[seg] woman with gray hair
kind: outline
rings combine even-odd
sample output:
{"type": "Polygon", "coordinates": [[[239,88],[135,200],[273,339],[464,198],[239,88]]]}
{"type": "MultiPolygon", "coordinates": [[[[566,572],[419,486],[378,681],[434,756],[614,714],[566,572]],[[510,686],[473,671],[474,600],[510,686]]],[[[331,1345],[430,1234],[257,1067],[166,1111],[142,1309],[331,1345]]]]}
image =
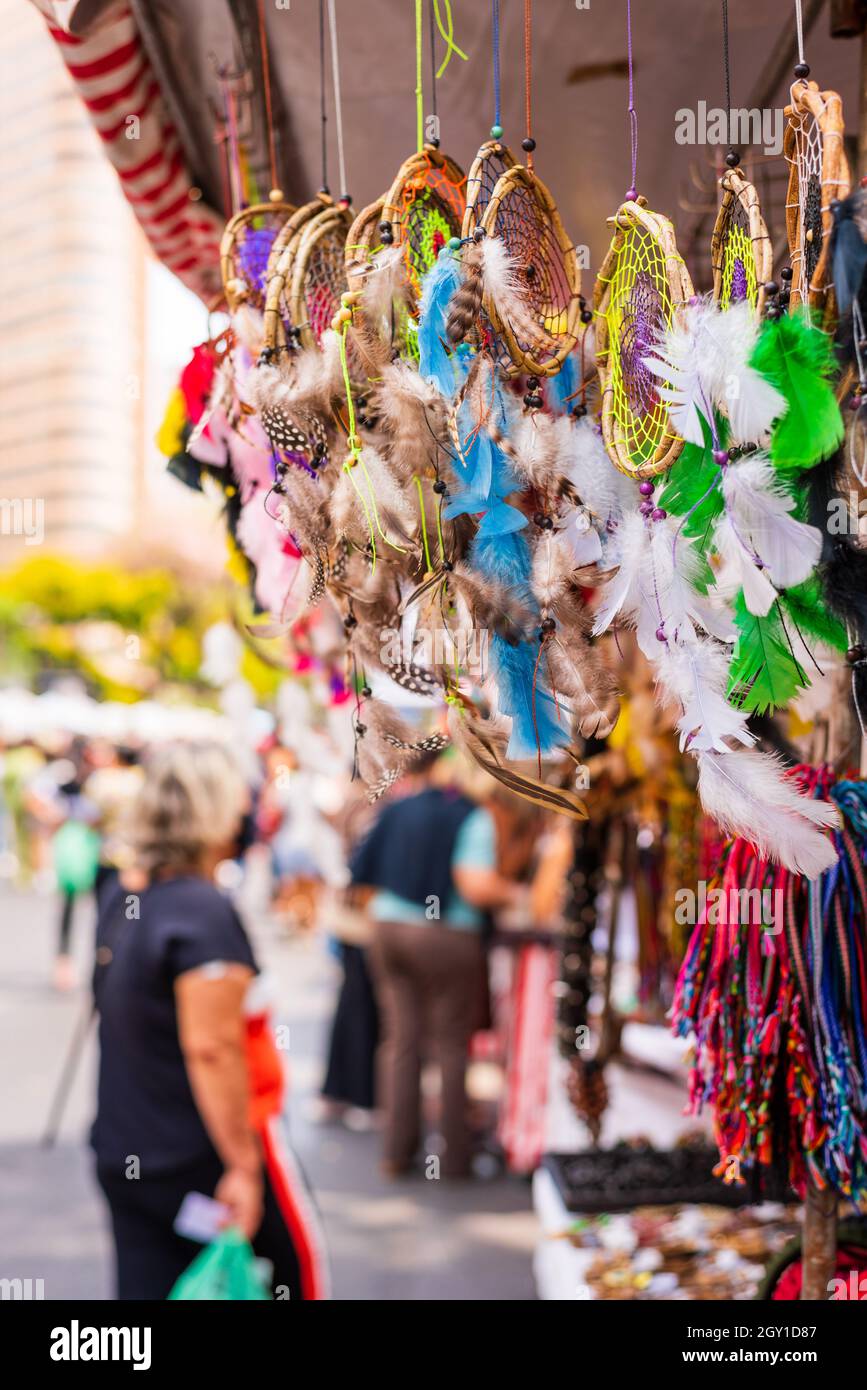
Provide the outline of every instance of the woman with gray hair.
{"type": "Polygon", "coordinates": [[[233,905],[213,883],[216,865],[233,854],[250,795],[231,752],[217,743],[164,745],[151,755],[132,813],[128,836],[135,868],[104,890],[100,902],[94,994],[99,1017],[100,1056],[97,1113],[92,1132],[98,1179],[110,1207],[117,1260],[117,1296],[121,1299],[163,1300],[197,1251],[174,1227],[178,1212],[189,1192],[213,1197],[226,1208],[226,1222],[240,1229],[272,1267],[275,1298],[324,1298],[325,1274],[313,1209],[281,1130],[283,1074],[264,1009],[255,997],[258,970],[248,938],[233,905]]]}

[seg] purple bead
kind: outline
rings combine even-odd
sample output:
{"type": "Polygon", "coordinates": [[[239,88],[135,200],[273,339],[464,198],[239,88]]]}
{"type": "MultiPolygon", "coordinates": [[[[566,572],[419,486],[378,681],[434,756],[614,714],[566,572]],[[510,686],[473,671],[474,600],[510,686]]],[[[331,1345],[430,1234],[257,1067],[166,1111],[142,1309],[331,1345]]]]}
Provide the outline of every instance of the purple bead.
{"type": "Polygon", "coordinates": [[[860,407],[862,403],[862,398],[857,394],[852,396],[850,405],[852,409],[857,411],[860,407]]]}
{"type": "Polygon", "coordinates": [[[645,497],[650,497],[654,491],[654,484],[647,480],[640,482],[639,490],[640,494],[645,497]]]}
{"type": "Polygon", "coordinates": [[[655,508],[652,512],[652,519],[657,522],[665,520],[667,516],[666,510],[662,508],[655,508]]]}
{"type": "Polygon", "coordinates": [[[637,191],[635,187],[630,187],[626,193],[626,201],[635,201],[637,197],[637,191]]]}
{"type": "Polygon", "coordinates": [[[721,466],[728,461],[728,451],[723,449],[713,449],[713,458],[716,463],[721,466]]]}
{"type": "Polygon", "coordinates": [[[645,517],[649,517],[653,511],[653,506],[651,502],[644,502],[640,507],[640,514],[645,517]]]}
{"type": "Polygon", "coordinates": [[[656,630],[655,635],[658,641],[663,642],[667,642],[667,637],[662,624],[656,630]]]}

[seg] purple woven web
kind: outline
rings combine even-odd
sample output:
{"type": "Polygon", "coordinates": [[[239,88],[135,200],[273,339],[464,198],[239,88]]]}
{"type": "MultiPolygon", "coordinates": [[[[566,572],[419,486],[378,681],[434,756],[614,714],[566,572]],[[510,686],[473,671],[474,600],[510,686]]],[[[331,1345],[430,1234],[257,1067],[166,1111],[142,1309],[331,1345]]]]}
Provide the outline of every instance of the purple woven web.
{"type": "Polygon", "coordinates": [[[243,278],[256,295],[264,297],[267,266],[269,257],[278,229],[276,223],[260,228],[247,228],[239,242],[237,249],[237,264],[243,278]]]}
{"type": "Polygon", "coordinates": [[[646,271],[639,271],[622,310],[622,327],[619,342],[620,362],[624,389],[632,411],[640,417],[649,414],[657,404],[656,379],[644,364],[644,358],[652,354],[655,344],[666,328],[662,302],[651,275],[646,271]]]}
{"type": "Polygon", "coordinates": [[[736,256],[733,267],[730,299],[730,303],[739,303],[747,299],[748,285],[746,269],[741,258],[736,256]]]}

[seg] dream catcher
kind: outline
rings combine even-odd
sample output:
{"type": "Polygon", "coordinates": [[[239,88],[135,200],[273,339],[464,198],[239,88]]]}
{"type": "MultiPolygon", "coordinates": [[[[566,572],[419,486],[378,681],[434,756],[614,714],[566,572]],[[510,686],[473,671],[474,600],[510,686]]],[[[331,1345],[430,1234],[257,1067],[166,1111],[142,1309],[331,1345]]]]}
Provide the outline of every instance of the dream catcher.
{"type": "Polygon", "coordinates": [[[845,153],[842,103],[838,94],[832,91],[821,92],[816,81],[809,80],[810,68],[804,60],[801,2],[796,0],[799,61],[795,68],[795,82],[791,89],[791,101],[785,110],[784,155],[790,166],[786,203],[787,236],[793,271],[791,298],[793,304],[805,303],[829,315],[834,313],[833,286],[831,282],[830,235],[833,225],[832,204],[848,197],[850,186],[849,170],[845,153]]]}
{"type": "MultiPolygon", "coordinates": [[[[773,247],[761,212],[758,191],[745,177],[740,167],[740,153],[731,147],[726,154],[727,171],[720,181],[723,197],[712,235],[711,252],[713,275],[713,299],[722,311],[746,301],[761,318],[766,292],[773,271],[773,247]]],[[[722,32],[725,81],[725,112],[731,114],[732,108],[728,12],[728,0],[722,0],[722,32]]]]}
{"type": "Polygon", "coordinates": [[[580,273],[574,248],[567,235],[550,192],[534,172],[535,141],[532,136],[531,75],[532,2],[525,0],[525,86],[526,134],[522,143],[527,166],[520,165],[500,142],[502,131],[499,118],[498,4],[494,5],[493,27],[496,118],[491,141],[481,148],[473,167],[472,207],[464,221],[464,237],[480,232],[503,248],[501,253],[481,251],[483,306],[495,333],[500,336],[508,355],[507,374],[555,375],[577,342],[582,306],[580,299],[580,273]]]}
{"type": "Polygon", "coordinates": [[[613,464],[624,473],[647,479],[670,468],[682,449],[682,440],[672,423],[666,399],[666,386],[646,363],[656,341],[670,329],[694,293],[690,277],[677,248],[673,225],[665,216],[649,211],[644,197],[636,197],[634,187],[614,218],[608,220],[616,230],[594,288],[593,310],[596,317],[596,357],[602,395],[602,426],[604,443],[613,464]]]}
{"type": "Polygon", "coordinates": [[[723,196],[712,235],[711,250],[713,274],[713,299],[723,311],[746,300],[761,317],[765,299],[766,284],[770,281],[773,269],[773,247],[761,212],[757,190],[744,176],[740,168],[732,168],[719,180],[723,196]]]}
{"type": "Polygon", "coordinates": [[[455,163],[432,145],[426,145],[403,163],[383,203],[383,219],[379,229],[383,245],[394,245],[402,248],[406,278],[409,286],[411,311],[416,315],[421,295],[421,283],[426,273],[434,265],[441,250],[452,240],[460,237],[466,199],[466,177],[455,163]]]}

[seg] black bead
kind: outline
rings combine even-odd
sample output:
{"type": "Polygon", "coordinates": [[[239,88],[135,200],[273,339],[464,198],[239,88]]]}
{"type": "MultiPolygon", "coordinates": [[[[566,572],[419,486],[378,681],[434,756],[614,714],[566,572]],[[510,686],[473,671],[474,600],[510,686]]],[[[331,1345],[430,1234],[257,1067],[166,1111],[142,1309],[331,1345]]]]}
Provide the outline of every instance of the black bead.
{"type": "Polygon", "coordinates": [[[361,687],[360,695],[365,698],[369,698],[372,694],[372,689],[366,684],[361,687]]]}
{"type": "Polygon", "coordinates": [[[732,461],[736,460],[739,456],[739,450],[734,447],[728,449],[728,458],[732,461]]]}
{"type": "Polygon", "coordinates": [[[778,307],[772,304],[766,311],[766,318],[773,321],[780,317],[780,311],[778,307]]]}
{"type": "Polygon", "coordinates": [[[542,528],[546,519],[543,513],[539,512],[539,513],[534,514],[533,520],[535,525],[542,528]]]}
{"type": "Polygon", "coordinates": [[[387,232],[381,232],[380,237],[381,243],[384,245],[389,245],[393,244],[394,240],[393,232],[390,230],[387,232]]]}
{"type": "Polygon", "coordinates": [[[438,494],[442,494],[446,492],[446,483],[438,478],[433,485],[433,491],[438,494]]]}
{"type": "Polygon", "coordinates": [[[773,296],[777,294],[779,288],[777,284],[773,279],[764,284],[765,293],[770,296],[773,296]]]}
{"type": "Polygon", "coordinates": [[[522,148],[525,152],[530,153],[534,151],[536,147],[536,142],[533,138],[528,136],[522,142],[522,148]]]}
{"type": "Polygon", "coordinates": [[[580,403],[572,407],[571,414],[573,418],[579,419],[587,415],[587,408],[586,404],[580,403]]]}
{"type": "Polygon", "coordinates": [[[539,378],[535,376],[531,376],[527,378],[527,386],[528,390],[535,390],[540,386],[539,378]]]}
{"type": "Polygon", "coordinates": [[[734,169],[738,167],[741,160],[741,156],[740,152],[733,150],[729,150],[725,157],[725,162],[730,169],[734,169]]]}
{"type": "Polygon", "coordinates": [[[543,404],[543,399],[541,395],[532,392],[524,395],[524,405],[529,409],[540,409],[543,404]]]}
{"type": "Polygon", "coordinates": [[[442,569],[447,572],[452,572],[454,568],[453,563],[447,560],[442,560],[442,569]]]}
{"type": "Polygon", "coordinates": [[[482,227],[477,227],[473,233],[473,240],[478,243],[485,239],[486,233],[485,229],[482,227]]]}
{"type": "Polygon", "coordinates": [[[586,324],[592,321],[593,316],[592,311],[585,309],[581,312],[581,321],[586,324]]]}
{"type": "Polygon", "coordinates": [[[344,627],[347,629],[351,629],[357,626],[357,618],[351,613],[349,613],[344,620],[344,627]]]}
{"type": "Polygon", "coordinates": [[[434,137],[428,142],[433,148],[438,149],[440,146],[440,140],[438,137],[434,137]]]}
{"type": "Polygon", "coordinates": [[[553,529],[554,523],[552,517],[545,516],[542,523],[542,529],[549,530],[553,529]]]}
{"type": "Polygon", "coordinates": [[[356,733],[359,737],[363,737],[367,730],[367,726],[362,723],[358,723],[356,726],[356,733]]]}
{"type": "Polygon", "coordinates": [[[391,222],[386,220],[379,223],[379,230],[382,235],[392,230],[392,226],[391,222]]]}
{"type": "Polygon", "coordinates": [[[854,665],[864,660],[867,655],[867,649],[860,645],[854,645],[847,650],[846,656],[847,664],[854,665]]]}
{"type": "Polygon", "coordinates": [[[780,277],[785,282],[791,281],[793,274],[792,268],[788,266],[783,266],[780,271],[780,277]]]}
{"type": "Polygon", "coordinates": [[[544,633],[548,633],[554,631],[556,627],[556,620],[552,617],[548,616],[541,622],[541,631],[544,633]]]}
{"type": "Polygon", "coordinates": [[[809,77],[810,72],[810,68],[808,64],[804,62],[799,62],[794,69],[794,74],[796,78],[805,79],[809,77]]]}

